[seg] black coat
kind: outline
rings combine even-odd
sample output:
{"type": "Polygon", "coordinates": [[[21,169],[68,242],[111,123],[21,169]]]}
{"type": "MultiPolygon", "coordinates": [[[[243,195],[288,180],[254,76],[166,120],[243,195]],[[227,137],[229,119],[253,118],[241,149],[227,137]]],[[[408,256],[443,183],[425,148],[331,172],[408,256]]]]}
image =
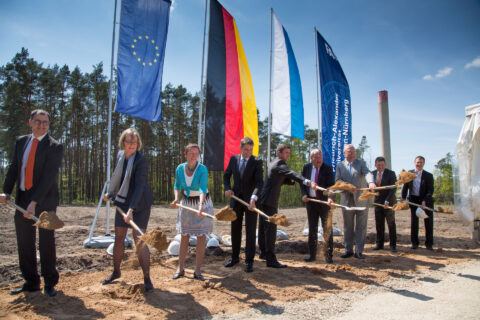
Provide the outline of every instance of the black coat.
{"type": "MultiPolygon", "coordinates": [[[[240,175],[239,166],[241,158],[240,154],[231,156],[229,163],[224,173],[223,178],[224,190],[226,191],[233,190],[234,194],[247,202],[249,202],[252,195],[258,195],[263,185],[263,171],[262,160],[256,157],[252,156],[248,159],[242,178],[240,175]],[[231,178],[233,175],[233,189],[231,186],[231,178]]],[[[236,201],[232,197],[230,205],[233,209],[236,201]]]]}
{"type": "MultiPolygon", "coordinates": [[[[395,194],[397,189],[388,189],[386,190],[381,190],[376,192],[379,192],[379,196],[376,196],[374,200],[375,203],[384,204],[387,200],[391,206],[396,203],[396,198],[395,194]]],[[[380,186],[387,186],[394,185],[397,180],[395,172],[386,168],[381,179],[380,186]]],[[[377,174],[378,170],[374,170],[372,173],[374,177],[375,183],[377,180],[377,174]]]]}
{"type": "MultiPolygon", "coordinates": [[[[434,179],[432,174],[424,170],[423,169],[420,186],[419,195],[420,202],[425,201],[427,206],[431,208],[433,207],[434,179]]],[[[411,197],[411,192],[413,189],[413,181],[403,185],[402,192],[402,197],[404,200],[407,196],[407,192],[411,197]]],[[[409,171],[415,173],[415,170],[411,170],[409,171]]]]}
{"type": "MultiPolygon", "coordinates": [[[[48,133],[39,143],[35,155],[35,159],[33,173],[33,186],[29,191],[31,194],[30,201],[37,201],[37,207],[41,210],[55,210],[59,202],[59,195],[57,183],[57,178],[63,155],[63,146],[54,139],[48,133]]],[[[17,196],[20,189],[20,182],[23,157],[25,150],[33,136],[32,134],[20,136],[16,141],[13,157],[6,176],[3,187],[4,193],[11,194],[16,183],[17,196]]],[[[18,195],[16,199],[18,202],[18,195]]]]}
{"type": "MultiPolygon", "coordinates": [[[[327,188],[335,184],[335,178],[333,172],[333,168],[325,163],[324,162],[320,168],[320,172],[319,172],[317,185],[324,188],[327,188]]],[[[302,172],[302,176],[307,177],[305,178],[310,179],[312,172],[313,166],[312,162],[304,165],[302,172]]],[[[302,195],[306,195],[309,196],[310,192],[310,187],[303,184],[301,184],[302,195]]],[[[328,197],[324,195],[322,191],[319,191],[316,198],[320,200],[326,201],[328,197]]]]}
{"type": "Polygon", "coordinates": [[[277,157],[268,165],[265,180],[260,196],[260,204],[268,206],[274,208],[278,208],[278,201],[280,194],[282,184],[288,184],[292,185],[296,182],[302,184],[305,179],[303,176],[289,169],[285,161],[277,157]]]}

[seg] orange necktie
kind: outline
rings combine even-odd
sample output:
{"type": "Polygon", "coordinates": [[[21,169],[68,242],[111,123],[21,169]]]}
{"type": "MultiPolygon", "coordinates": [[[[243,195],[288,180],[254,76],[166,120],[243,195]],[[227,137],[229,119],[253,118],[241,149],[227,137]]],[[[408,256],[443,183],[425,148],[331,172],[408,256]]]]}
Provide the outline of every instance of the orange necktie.
{"type": "Polygon", "coordinates": [[[25,171],[25,189],[28,190],[32,188],[33,184],[33,171],[34,167],[35,155],[39,140],[35,138],[32,142],[27,161],[27,163],[25,171]]]}
{"type": "Polygon", "coordinates": [[[379,186],[380,186],[381,180],[381,173],[379,172],[377,172],[377,181],[376,185],[379,186]]]}

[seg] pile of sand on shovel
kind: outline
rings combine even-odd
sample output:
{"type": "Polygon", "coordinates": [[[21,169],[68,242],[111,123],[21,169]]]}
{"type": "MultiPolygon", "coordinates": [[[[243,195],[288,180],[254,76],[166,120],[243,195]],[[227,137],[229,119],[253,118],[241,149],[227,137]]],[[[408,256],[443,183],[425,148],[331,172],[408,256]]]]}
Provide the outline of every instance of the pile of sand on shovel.
{"type": "Polygon", "coordinates": [[[373,192],[366,190],[365,189],[359,197],[359,200],[367,200],[373,197],[378,196],[379,196],[379,193],[377,192],[373,192]]]}
{"type": "Polygon", "coordinates": [[[166,234],[159,228],[155,229],[155,230],[148,232],[141,236],[140,237],[141,240],[153,247],[159,252],[161,252],[167,249],[169,244],[167,241],[166,234]]]}
{"type": "Polygon", "coordinates": [[[40,228],[51,230],[54,230],[62,228],[64,226],[64,222],[58,218],[54,211],[43,211],[40,215],[38,220],[34,225],[40,228]]]}
{"type": "Polygon", "coordinates": [[[436,209],[436,211],[443,213],[449,214],[453,214],[455,212],[449,208],[438,206],[436,209]]]}
{"type": "Polygon", "coordinates": [[[350,190],[356,188],[355,186],[349,183],[338,180],[337,180],[335,184],[327,189],[334,190],[350,190]]]}
{"type": "Polygon", "coordinates": [[[405,202],[399,202],[393,205],[393,210],[396,211],[403,210],[407,210],[409,209],[409,205],[405,202]]]}
{"type": "Polygon", "coordinates": [[[399,186],[410,182],[414,180],[416,178],[416,174],[412,172],[406,171],[403,168],[402,170],[399,174],[399,178],[396,182],[395,185],[399,186]]]}
{"type": "Polygon", "coordinates": [[[274,216],[269,217],[268,221],[270,222],[278,225],[287,227],[291,225],[291,224],[288,220],[285,215],[277,214],[272,215],[274,216]]]}
{"type": "Polygon", "coordinates": [[[237,216],[234,210],[227,205],[223,208],[221,209],[214,215],[217,220],[224,221],[235,221],[237,218],[237,216]]]}

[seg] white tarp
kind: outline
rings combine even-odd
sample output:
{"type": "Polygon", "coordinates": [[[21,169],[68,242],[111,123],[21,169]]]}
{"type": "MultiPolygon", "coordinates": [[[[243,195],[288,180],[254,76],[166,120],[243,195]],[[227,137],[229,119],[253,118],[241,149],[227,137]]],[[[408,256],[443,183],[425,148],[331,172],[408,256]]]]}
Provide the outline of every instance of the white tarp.
{"type": "Polygon", "coordinates": [[[457,143],[457,156],[455,176],[454,182],[455,204],[456,209],[466,221],[470,222],[471,232],[474,228],[473,220],[480,220],[480,104],[465,107],[466,114],[466,118],[457,143]]]}

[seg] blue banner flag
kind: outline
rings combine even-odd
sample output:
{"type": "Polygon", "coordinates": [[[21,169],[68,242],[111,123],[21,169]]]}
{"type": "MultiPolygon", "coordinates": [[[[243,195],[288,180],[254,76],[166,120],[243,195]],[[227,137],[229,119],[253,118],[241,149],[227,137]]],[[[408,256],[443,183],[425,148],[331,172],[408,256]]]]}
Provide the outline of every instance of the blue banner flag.
{"type": "Polygon", "coordinates": [[[162,76],[171,2],[170,0],[122,0],[118,57],[118,93],[115,111],[153,122],[161,120],[161,100],[162,76]]]}
{"type": "Polygon", "coordinates": [[[317,32],[317,43],[321,93],[322,119],[322,149],[324,162],[332,166],[335,172],[336,164],[344,160],[343,151],[344,144],[350,144],[352,140],[352,134],[351,123],[352,123],[350,94],[348,82],[340,65],[340,64],[327,41],[317,32]]]}

